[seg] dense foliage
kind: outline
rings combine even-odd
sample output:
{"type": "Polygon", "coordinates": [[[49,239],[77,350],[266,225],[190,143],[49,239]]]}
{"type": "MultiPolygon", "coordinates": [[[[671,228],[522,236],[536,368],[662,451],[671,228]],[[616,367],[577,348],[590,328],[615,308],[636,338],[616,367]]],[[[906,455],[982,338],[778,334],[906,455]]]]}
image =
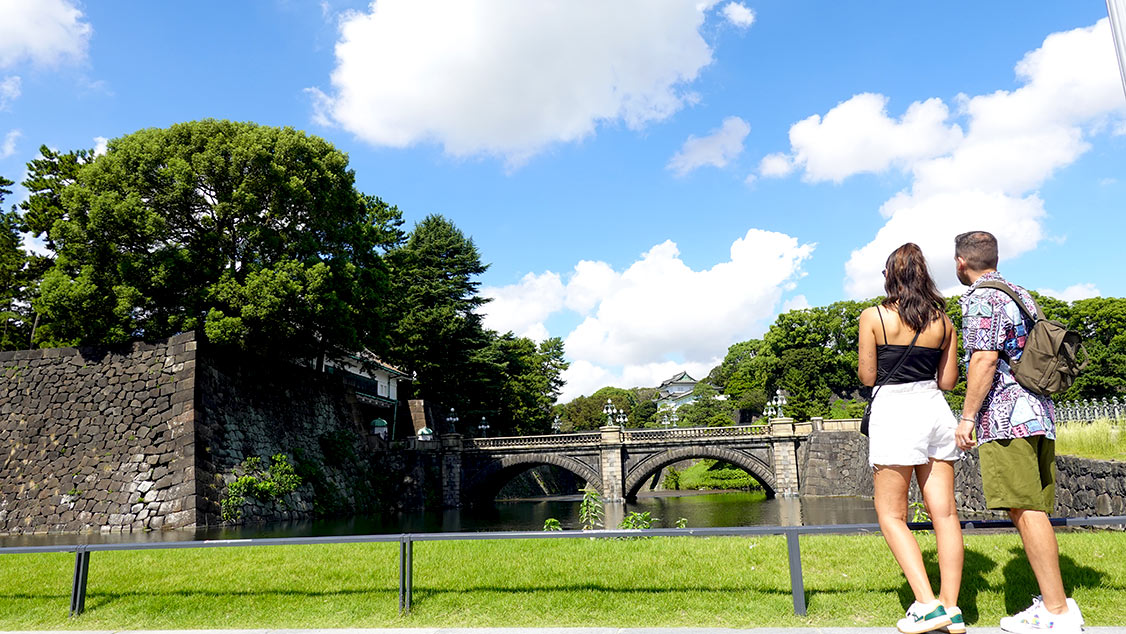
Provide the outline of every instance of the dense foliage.
{"type": "Polygon", "coordinates": [[[22,183],[30,195],[17,209],[1,210],[13,182],[0,178],[0,348],[10,349],[118,343],[136,339],[154,340],[196,328],[214,344],[303,361],[342,357],[365,349],[415,375],[414,394],[462,413],[462,431],[472,431],[485,416],[493,433],[549,433],[565,363],[561,339],[537,342],[484,328],[479,310],[487,300],[478,295],[478,276],[487,269],[471,239],[440,214],[426,217],[407,234],[398,208],[356,190],[347,156],[322,139],[292,129],[226,121],[204,120],[139,131],[111,141],[102,156],[87,150],[62,152],[42,147],[22,183]],[[49,255],[32,255],[20,246],[25,232],[43,242],[49,255]]]}

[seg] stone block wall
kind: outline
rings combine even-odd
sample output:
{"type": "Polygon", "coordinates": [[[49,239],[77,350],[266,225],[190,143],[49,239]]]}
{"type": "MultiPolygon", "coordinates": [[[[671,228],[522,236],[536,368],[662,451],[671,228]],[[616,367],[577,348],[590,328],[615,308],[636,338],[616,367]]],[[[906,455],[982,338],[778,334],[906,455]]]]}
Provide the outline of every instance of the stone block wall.
{"type": "MultiPolygon", "coordinates": [[[[802,475],[801,491],[802,495],[853,496],[871,497],[873,493],[871,471],[867,463],[868,439],[855,431],[822,431],[813,433],[798,454],[802,475]]],[[[1126,514],[1126,462],[1104,461],[1066,456],[1056,456],[1057,486],[1055,517],[1088,517],[1126,514]]],[[[1002,512],[990,511],[986,508],[977,451],[972,450],[955,466],[955,497],[959,509],[980,514],[1003,516],[1002,512]]],[[[917,485],[912,483],[911,500],[920,500],[917,485]]]]}
{"type": "Polygon", "coordinates": [[[186,333],[164,341],[107,347],[49,349],[0,353],[0,533],[105,531],[122,532],[188,527],[221,523],[221,499],[239,466],[249,457],[260,457],[267,466],[272,455],[285,454],[304,483],[281,501],[247,499],[242,520],[258,522],[442,506],[442,451],[387,450],[383,443],[370,444],[354,391],[339,377],[292,364],[214,348],[186,333]]]}
{"type": "Polygon", "coordinates": [[[194,338],[190,333],[152,344],[142,343],[111,347],[50,349],[0,352],[0,533],[95,530],[124,531],[180,527],[194,524],[194,376],[197,350],[194,338]]]}
{"type": "Polygon", "coordinates": [[[366,428],[358,410],[354,393],[336,376],[285,362],[205,346],[197,368],[196,452],[197,460],[196,492],[200,510],[198,524],[221,523],[220,502],[228,484],[235,479],[235,471],[247,458],[258,457],[267,466],[274,455],[284,454],[302,478],[303,484],[279,503],[273,501],[259,502],[248,497],[242,520],[252,523],[307,518],[317,514],[335,514],[374,509],[375,493],[369,461],[372,454],[366,439],[366,428]]]}

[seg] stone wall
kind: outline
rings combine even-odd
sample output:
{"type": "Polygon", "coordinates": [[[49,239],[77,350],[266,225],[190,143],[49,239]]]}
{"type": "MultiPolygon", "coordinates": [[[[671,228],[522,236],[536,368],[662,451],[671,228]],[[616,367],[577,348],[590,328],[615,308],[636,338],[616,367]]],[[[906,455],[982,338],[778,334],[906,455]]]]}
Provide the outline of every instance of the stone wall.
{"type": "Polygon", "coordinates": [[[195,524],[194,471],[194,375],[197,345],[190,333],[154,344],[138,343],[114,347],[48,349],[0,353],[0,532],[14,533],[89,530],[122,531],[179,527],[195,524]]]}
{"type": "Polygon", "coordinates": [[[221,523],[220,501],[228,484],[235,479],[235,471],[247,458],[258,457],[268,466],[271,457],[283,453],[302,477],[303,485],[279,502],[248,499],[242,515],[245,522],[262,522],[307,518],[319,514],[348,513],[375,509],[376,486],[372,481],[366,430],[353,392],[336,376],[271,359],[220,351],[205,346],[197,367],[198,408],[196,412],[197,484],[201,524],[221,523]]]}
{"type": "MultiPolygon", "coordinates": [[[[856,431],[815,431],[798,455],[802,471],[801,495],[848,496],[872,496],[872,476],[867,461],[868,439],[856,431]]],[[[1069,456],[1056,456],[1057,488],[1055,517],[1088,517],[1126,514],[1126,463],[1086,459],[1069,456]]],[[[955,496],[959,509],[977,514],[998,515],[1002,513],[988,510],[985,505],[977,450],[971,450],[955,467],[955,496]]],[[[919,499],[917,485],[912,484],[911,500],[919,499]]]]}
{"type": "Polygon", "coordinates": [[[187,527],[221,522],[220,500],[246,458],[259,457],[268,466],[271,456],[284,453],[304,483],[281,501],[248,499],[242,514],[246,523],[441,506],[442,452],[431,449],[392,450],[367,435],[365,416],[353,390],[338,377],[287,363],[214,349],[188,333],[160,342],[96,348],[49,349],[0,353],[0,533],[65,532],[94,530],[121,532],[187,527]]]}

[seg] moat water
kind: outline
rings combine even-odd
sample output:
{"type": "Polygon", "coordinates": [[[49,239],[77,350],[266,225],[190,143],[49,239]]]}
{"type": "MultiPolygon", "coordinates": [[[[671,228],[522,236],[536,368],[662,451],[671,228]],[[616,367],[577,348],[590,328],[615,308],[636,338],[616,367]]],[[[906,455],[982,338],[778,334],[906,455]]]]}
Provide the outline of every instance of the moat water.
{"type": "MultiPolygon", "coordinates": [[[[230,539],[437,532],[541,530],[548,518],[557,519],[565,529],[578,529],[581,494],[499,501],[491,507],[389,514],[340,520],[319,520],[233,527],[213,527],[141,533],[104,533],[0,536],[0,546],[31,546],[35,545],[230,539]]],[[[853,497],[780,498],[764,499],[762,492],[654,492],[640,494],[635,502],[606,507],[607,525],[616,525],[616,519],[630,512],[649,512],[656,527],[673,527],[678,519],[685,518],[687,527],[704,527],[875,523],[876,517],[870,498],[853,497]]]]}

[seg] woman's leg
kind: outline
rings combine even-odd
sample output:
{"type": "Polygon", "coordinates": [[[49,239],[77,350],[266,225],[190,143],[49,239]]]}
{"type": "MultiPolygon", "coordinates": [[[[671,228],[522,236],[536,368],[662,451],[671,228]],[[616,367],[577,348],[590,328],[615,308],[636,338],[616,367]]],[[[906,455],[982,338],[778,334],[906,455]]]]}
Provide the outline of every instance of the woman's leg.
{"type": "Polygon", "coordinates": [[[913,535],[906,525],[908,493],[913,466],[877,466],[874,475],[874,502],[881,531],[893,555],[903,571],[916,600],[922,603],[929,603],[935,598],[923,564],[920,548],[913,535]]]}
{"type": "Polygon", "coordinates": [[[954,492],[954,463],[932,459],[928,464],[918,466],[916,472],[926,506],[935,530],[940,577],[940,598],[946,607],[956,606],[962,578],[964,555],[964,546],[961,527],[957,513],[954,492]]]}

